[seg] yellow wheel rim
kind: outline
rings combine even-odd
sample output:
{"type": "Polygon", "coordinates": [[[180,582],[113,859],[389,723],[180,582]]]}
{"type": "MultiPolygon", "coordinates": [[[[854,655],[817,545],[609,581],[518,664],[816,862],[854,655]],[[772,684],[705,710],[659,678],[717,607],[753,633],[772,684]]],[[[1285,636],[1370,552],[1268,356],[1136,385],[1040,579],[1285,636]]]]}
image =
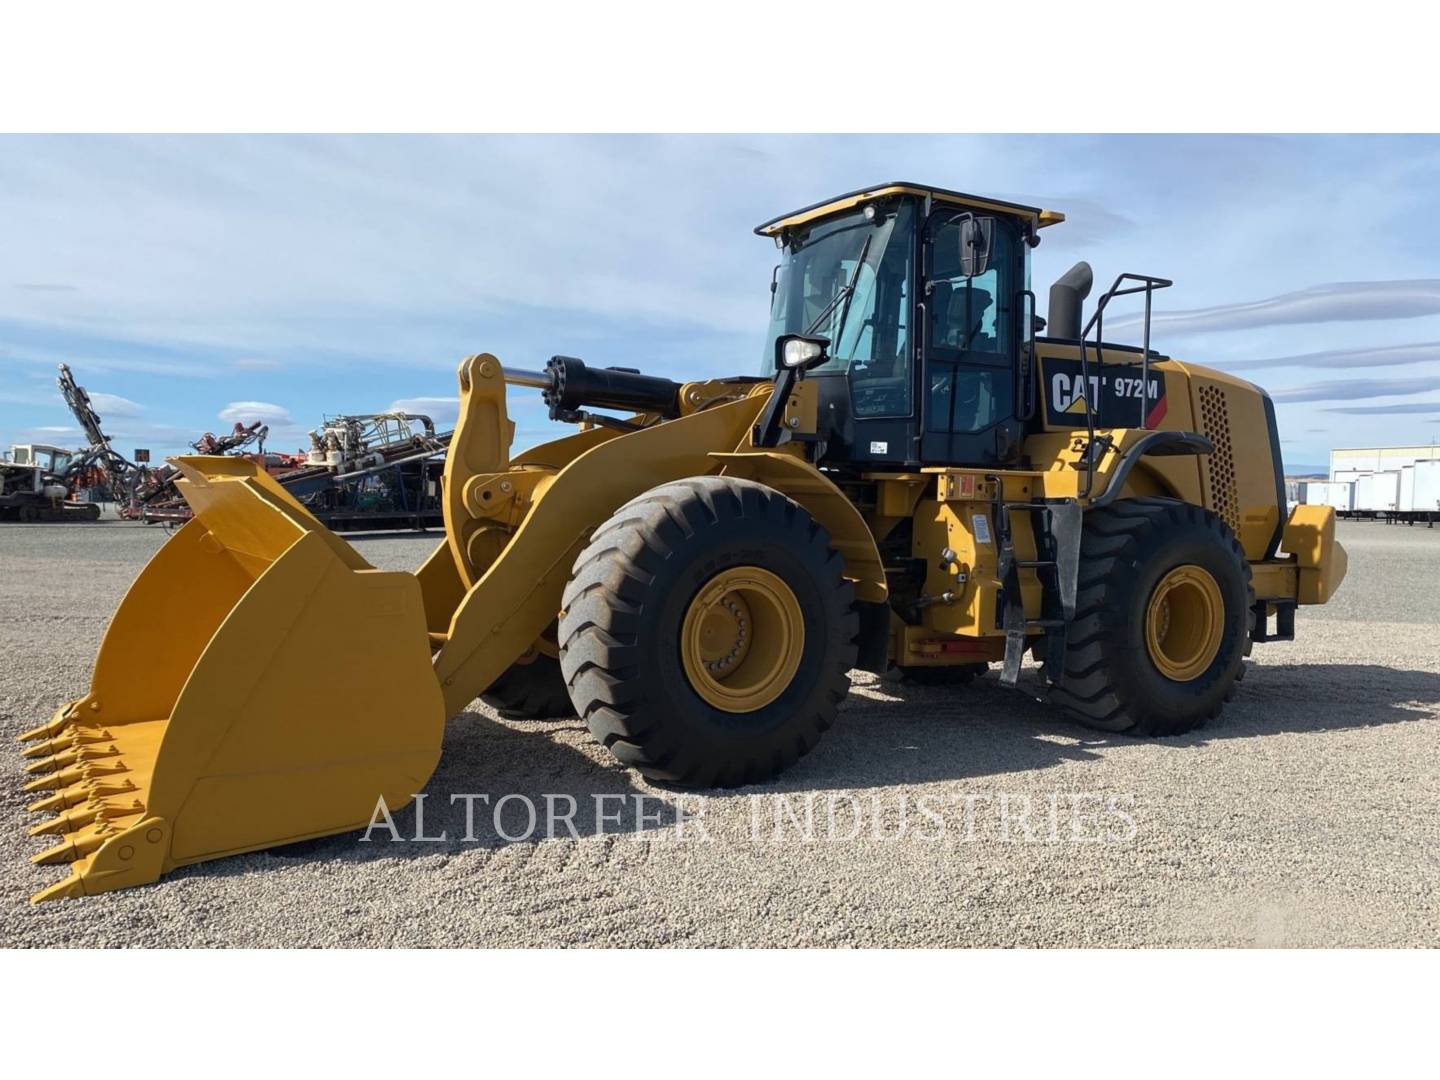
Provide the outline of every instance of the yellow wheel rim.
{"type": "Polygon", "coordinates": [[[1145,623],[1146,640],[1149,656],[1161,673],[1174,681],[1191,681],[1206,672],[1219,650],[1223,636],[1224,604],[1219,585],[1209,572],[1193,564],[1185,564],[1172,569],[1157,585],[1148,604],[1145,623]]]}
{"type": "Polygon", "coordinates": [[[690,603],[681,628],[681,659],[689,684],[709,704],[728,713],[753,712],[774,702],[788,688],[800,664],[806,637],[801,609],[791,589],[775,574],[754,566],[740,566],[721,572],[705,584],[690,603]]]}

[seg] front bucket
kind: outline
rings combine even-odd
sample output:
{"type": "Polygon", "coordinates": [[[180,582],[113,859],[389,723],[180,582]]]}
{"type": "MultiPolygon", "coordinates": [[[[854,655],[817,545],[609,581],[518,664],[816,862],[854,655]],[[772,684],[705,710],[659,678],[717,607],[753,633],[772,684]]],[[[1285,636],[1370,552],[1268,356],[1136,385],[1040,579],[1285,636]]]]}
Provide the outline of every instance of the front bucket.
{"type": "Polygon", "coordinates": [[[186,479],[179,483],[196,515],[157,552],[121,602],[101,645],[89,694],[59,709],[48,723],[27,734],[32,811],[55,813],[31,832],[60,841],[33,861],[70,864],[70,876],[36,895],[34,901],[84,895],[147,883],[176,866],[364,827],[382,797],[393,811],[422,789],[438,761],[446,711],[431,659],[419,582],[411,573],[377,571],[250,462],[238,458],[194,457],[176,459],[186,479]]]}

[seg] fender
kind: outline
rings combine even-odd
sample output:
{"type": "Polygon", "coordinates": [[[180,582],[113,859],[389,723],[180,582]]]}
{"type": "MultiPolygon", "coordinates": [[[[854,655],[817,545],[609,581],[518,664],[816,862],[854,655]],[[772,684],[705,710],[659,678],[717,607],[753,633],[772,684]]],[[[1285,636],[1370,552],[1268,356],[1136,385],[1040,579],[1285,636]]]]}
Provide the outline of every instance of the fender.
{"type": "Polygon", "coordinates": [[[1213,452],[1213,445],[1208,438],[1194,433],[1161,430],[1148,432],[1124,449],[1118,462],[1110,469],[1105,491],[1089,502],[1088,508],[1102,508],[1124,496],[1128,476],[1144,456],[1164,456],[1207,455],[1213,452]]]}
{"type": "Polygon", "coordinates": [[[854,583],[857,600],[870,603],[885,603],[888,599],[888,587],[881,558],[874,538],[861,513],[836,485],[809,463],[792,455],[774,451],[714,453],[708,455],[723,466],[719,471],[724,475],[754,480],[775,489],[801,505],[830,533],[832,545],[843,556],[846,576],[854,583]]]}
{"type": "Polygon", "coordinates": [[[774,489],[799,503],[830,533],[832,545],[844,558],[844,576],[854,584],[860,622],[857,667],[882,675],[888,664],[891,613],[888,597],[888,586],[875,538],[858,509],[835,484],[804,459],[782,452],[758,450],[711,454],[712,458],[723,463],[722,474],[754,480],[774,489]]]}

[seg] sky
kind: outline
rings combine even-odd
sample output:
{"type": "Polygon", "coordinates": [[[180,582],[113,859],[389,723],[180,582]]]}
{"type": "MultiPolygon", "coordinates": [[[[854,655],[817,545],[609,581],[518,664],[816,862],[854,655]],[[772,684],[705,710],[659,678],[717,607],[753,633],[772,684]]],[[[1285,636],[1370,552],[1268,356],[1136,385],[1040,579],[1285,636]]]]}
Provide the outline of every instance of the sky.
{"type": "MultiPolygon", "coordinates": [[[[84,440],[55,388],[56,364],[69,363],[121,452],[181,453],[201,434],[260,419],[271,426],[270,450],[298,450],[324,416],[404,408],[454,422],[457,362],[482,350],[518,367],[539,368],[554,353],[681,378],[756,372],[762,352],[775,247],[752,228],[780,213],[883,180],[903,179],[1062,210],[1069,220],[1043,232],[1032,281],[1043,308],[1049,283],[1080,257],[1094,266],[1098,291],[1122,271],[1170,277],[1176,285],[1157,297],[1152,344],[1163,353],[1233,372],[1268,388],[1276,402],[1287,467],[1325,465],[1330,447],[1433,442],[1440,434],[1440,138],[1347,136],[907,136],[372,137],[0,137],[0,446],[31,441],[75,446],[84,440]]],[[[511,391],[519,447],[548,436],[538,393],[511,391]]],[[[1120,301],[1107,311],[1108,338],[1134,338],[1120,301]]]]}

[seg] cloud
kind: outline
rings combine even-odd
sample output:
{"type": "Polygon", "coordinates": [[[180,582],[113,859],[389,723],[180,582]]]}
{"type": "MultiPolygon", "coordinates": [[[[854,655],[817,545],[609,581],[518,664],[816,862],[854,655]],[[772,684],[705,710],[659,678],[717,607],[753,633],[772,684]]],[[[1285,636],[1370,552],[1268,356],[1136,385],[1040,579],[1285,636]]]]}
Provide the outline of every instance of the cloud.
{"type": "Polygon", "coordinates": [[[458,397],[445,397],[423,396],[419,397],[398,399],[390,403],[385,411],[412,413],[429,416],[435,424],[438,430],[452,429],[458,419],[459,401],[458,397]]]}
{"type": "Polygon", "coordinates": [[[280,362],[275,360],[262,358],[242,358],[234,361],[231,365],[234,369],[250,371],[266,371],[279,370],[282,366],[280,362]]]}
{"type": "Polygon", "coordinates": [[[1336,380],[1273,391],[1270,396],[1276,403],[1291,403],[1345,400],[1421,394],[1440,389],[1440,376],[1405,379],[1378,379],[1336,380]]]}
{"type": "Polygon", "coordinates": [[[117,429],[112,433],[112,441],[117,444],[128,444],[152,449],[157,446],[173,447],[180,445],[187,445],[197,436],[196,432],[168,424],[140,424],[117,429]]]}
{"type": "Polygon", "coordinates": [[[1440,413],[1440,402],[1425,402],[1423,403],[1402,403],[1386,405],[1341,407],[1327,408],[1324,412],[1350,415],[1362,415],[1417,414],[1440,413]]]}
{"type": "Polygon", "coordinates": [[[63,407],[61,398],[52,386],[43,392],[15,391],[0,391],[0,404],[14,405],[29,408],[58,406],[63,407]]]}
{"type": "Polygon", "coordinates": [[[1290,356],[1229,362],[1224,365],[1227,370],[1249,370],[1265,368],[1296,367],[1342,369],[1396,366],[1436,361],[1440,361],[1440,342],[1333,350],[1290,356]]]}
{"type": "Polygon", "coordinates": [[[35,282],[33,283],[15,283],[13,287],[21,291],[36,292],[74,292],[79,291],[77,286],[61,283],[35,282]]]}
{"type": "Polygon", "coordinates": [[[48,434],[80,434],[79,428],[71,426],[38,426],[31,430],[48,434]]]}
{"type": "Polygon", "coordinates": [[[149,342],[58,329],[55,325],[0,318],[0,340],[4,340],[4,358],[41,369],[31,375],[53,382],[56,363],[64,362],[71,366],[83,386],[92,375],[117,372],[200,378],[218,378],[224,375],[230,360],[219,358],[203,361],[191,358],[189,349],[174,349],[149,342]],[[155,353],[174,352],[174,359],[165,359],[155,353]],[[141,354],[136,356],[117,355],[125,352],[141,354]]]}
{"type": "Polygon", "coordinates": [[[281,405],[260,401],[234,401],[227,404],[218,414],[219,419],[231,424],[240,423],[247,425],[260,421],[272,427],[298,427],[289,411],[281,405]]]}
{"type": "MultiPolygon", "coordinates": [[[[1389,281],[1330,283],[1257,301],[1184,311],[1158,312],[1152,316],[1152,327],[1172,332],[1201,333],[1282,325],[1409,318],[1440,314],[1440,279],[1413,279],[1389,281]]],[[[1143,316],[1133,315],[1113,320],[1115,330],[1142,324],[1143,316]]]]}
{"type": "Polygon", "coordinates": [[[138,415],[143,411],[143,407],[137,403],[121,396],[97,391],[93,391],[89,393],[90,400],[96,411],[103,417],[113,416],[122,417],[133,417],[138,415]]]}

